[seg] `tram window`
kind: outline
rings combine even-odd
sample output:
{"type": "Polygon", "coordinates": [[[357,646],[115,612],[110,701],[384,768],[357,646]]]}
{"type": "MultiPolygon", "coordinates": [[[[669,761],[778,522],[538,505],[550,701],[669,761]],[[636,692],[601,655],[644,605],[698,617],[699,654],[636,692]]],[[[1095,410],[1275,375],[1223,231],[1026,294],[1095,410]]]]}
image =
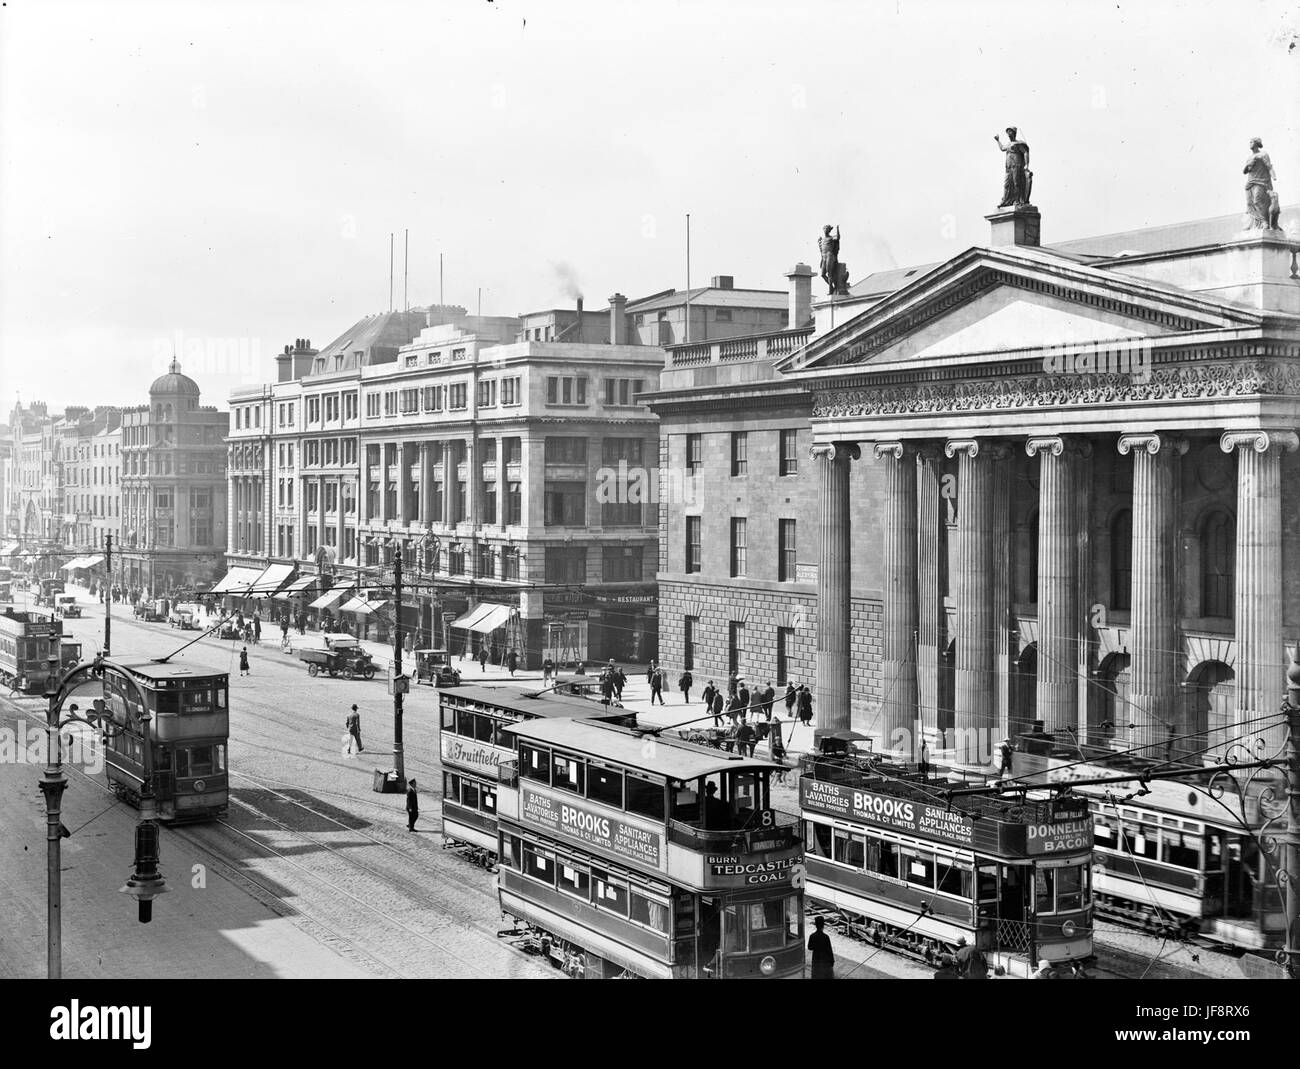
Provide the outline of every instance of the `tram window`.
{"type": "Polygon", "coordinates": [[[586,901],[590,899],[590,876],[588,872],[561,862],[558,867],[557,884],[560,890],[586,901]]]}
{"type": "Polygon", "coordinates": [[[217,744],[214,748],[214,770],[217,772],[223,772],[226,768],[226,744],[217,744]]]}
{"type": "Polygon", "coordinates": [[[744,915],[741,907],[732,905],[726,908],[723,913],[723,921],[722,952],[727,953],[744,952],[748,950],[744,915]]]}
{"type": "Polygon", "coordinates": [[[959,863],[936,857],[936,882],[938,891],[967,899],[973,898],[974,875],[970,869],[962,867],[959,863]]]}
{"type": "Polygon", "coordinates": [[[441,729],[447,732],[456,733],[456,711],[454,707],[443,705],[441,708],[441,729]]]}
{"type": "Polygon", "coordinates": [[[846,833],[836,829],[834,833],[834,860],[858,869],[863,869],[865,861],[865,853],[864,840],[862,836],[850,833],[846,833]]]}
{"type": "Polygon", "coordinates": [[[664,821],[664,782],[644,778],[628,773],[625,778],[626,784],[626,807],[628,811],[651,817],[658,821],[664,821]]]}
{"type": "Polygon", "coordinates": [[[583,793],[585,767],[582,762],[573,758],[556,754],[553,758],[553,771],[552,784],[556,787],[579,794],[583,793]]]}
{"type": "Polygon", "coordinates": [[[788,917],[784,899],[770,899],[765,901],[750,903],[748,909],[749,947],[750,951],[757,951],[781,948],[788,940],[788,917]]]}
{"type": "Polygon", "coordinates": [[[1081,909],[1083,904],[1083,866],[1068,866],[1053,870],[1056,875],[1056,910],[1060,912],[1081,909]]]}
{"type": "Polygon", "coordinates": [[[621,809],[623,806],[623,775],[615,770],[593,765],[588,768],[587,798],[621,809]]]}
{"type": "Polygon", "coordinates": [[[1206,833],[1207,859],[1207,869],[1218,870],[1222,868],[1222,861],[1224,834],[1218,831],[1210,831],[1206,833]]]}
{"type": "Polygon", "coordinates": [[[595,890],[595,900],[598,907],[624,917],[628,916],[628,889],[626,884],[612,880],[605,871],[593,869],[592,874],[595,890]]]}
{"type": "Polygon", "coordinates": [[[1116,831],[1114,822],[1102,815],[1094,814],[1094,835],[1098,845],[1113,848],[1116,843],[1116,831]]]}
{"type": "Polygon", "coordinates": [[[524,777],[546,783],[550,783],[551,759],[550,751],[533,746],[522,742],[519,749],[521,761],[520,774],[524,777]]]}
{"type": "Polygon", "coordinates": [[[1187,832],[1181,832],[1170,829],[1163,829],[1161,835],[1161,852],[1160,859],[1165,863],[1195,870],[1201,869],[1200,836],[1187,832]]]}
{"type": "Polygon", "coordinates": [[[468,779],[464,779],[461,785],[461,800],[462,804],[471,809],[476,809],[479,807],[480,787],[478,783],[468,779]]]}
{"type": "Polygon", "coordinates": [[[815,856],[826,857],[832,857],[832,828],[828,825],[807,821],[805,825],[805,848],[806,852],[815,856]]]}
{"type": "Polygon", "coordinates": [[[672,818],[685,822],[697,822],[701,817],[698,792],[688,785],[680,781],[675,781],[671,784],[673,801],[672,806],[672,818]]]}
{"type": "Polygon", "coordinates": [[[1036,904],[1036,911],[1041,914],[1049,914],[1054,912],[1054,898],[1055,874],[1057,870],[1040,867],[1036,867],[1035,872],[1036,904]]]}
{"type": "Polygon", "coordinates": [[[445,799],[456,800],[459,796],[459,776],[455,774],[443,772],[443,795],[445,799]]]}
{"type": "Polygon", "coordinates": [[[521,860],[521,839],[517,836],[499,836],[499,843],[502,853],[502,861],[513,868],[518,868],[517,862],[521,860]]]}
{"type": "Polygon", "coordinates": [[[481,787],[480,807],[484,812],[496,813],[496,792],[494,788],[487,786],[481,787]]]}
{"type": "Polygon", "coordinates": [[[153,694],[153,705],[155,713],[159,715],[170,715],[177,714],[180,710],[180,693],[176,691],[160,691],[153,694]]]}
{"type": "Polygon", "coordinates": [[[665,906],[636,892],[630,892],[630,919],[664,934],[668,932],[668,910],[665,906]]]}
{"type": "Polygon", "coordinates": [[[915,886],[932,889],[934,884],[934,862],[932,857],[919,855],[904,855],[907,861],[906,878],[908,883],[915,886]]]}
{"type": "Polygon", "coordinates": [[[732,811],[739,815],[760,808],[758,804],[758,777],[755,772],[734,773],[731,778],[731,787],[732,811]]]}
{"type": "Polygon", "coordinates": [[[892,842],[881,840],[880,845],[878,871],[880,875],[897,878],[899,876],[900,852],[898,845],[892,842]]]}
{"type": "Polygon", "coordinates": [[[215,697],[215,707],[218,709],[225,709],[227,704],[227,690],[225,686],[217,686],[214,691],[215,697]]]}
{"type": "Polygon", "coordinates": [[[523,871],[529,876],[546,884],[555,885],[555,863],[530,846],[525,846],[523,850],[523,871]]]}
{"type": "Polygon", "coordinates": [[[1144,824],[1130,830],[1126,829],[1131,838],[1131,852],[1136,855],[1155,860],[1158,855],[1159,830],[1157,826],[1144,824]]]}
{"type": "Polygon", "coordinates": [[[977,867],[978,885],[978,900],[982,902],[997,901],[999,897],[997,865],[981,865],[977,867]]]}
{"type": "Polygon", "coordinates": [[[176,776],[181,777],[187,777],[211,775],[215,770],[213,746],[207,745],[176,749],[176,776]]]}
{"type": "Polygon", "coordinates": [[[479,714],[474,718],[474,740],[489,743],[493,741],[494,735],[495,723],[491,717],[479,714]]]}
{"type": "Polygon", "coordinates": [[[494,720],[492,744],[505,748],[513,748],[513,735],[507,730],[515,725],[518,721],[504,720],[494,720]]]}
{"type": "Polygon", "coordinates": [[[166,747],[156,747],[153,760],[155,771],[170,771],[172,763],[172,752],[170,748],[166,747]]]}

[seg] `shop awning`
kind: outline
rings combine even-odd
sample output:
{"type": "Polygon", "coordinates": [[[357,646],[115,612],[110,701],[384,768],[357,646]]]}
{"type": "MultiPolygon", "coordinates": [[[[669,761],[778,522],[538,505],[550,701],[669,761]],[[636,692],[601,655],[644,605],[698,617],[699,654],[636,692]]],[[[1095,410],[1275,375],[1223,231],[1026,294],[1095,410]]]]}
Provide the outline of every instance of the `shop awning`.
{"type": "Polygon", "coordinates": [[[301,592],[316,583],[320,577],[316,575],[304,575],[294,580],[274,595],[274,600],[288,600],[291,595],[301,592]]]}
{"type": "Polygon", "coordinates": [[[376,602],[369,602],[359,597],[355,597],[340,607],[339,611],[367,615],[372,614],[388,604],[386,601],[376,602]]]}
{"type": "Polygon", "coordinates": [[[59,570],[68,571],[75,570],[84,566],[82,563],[85,559],[84,557],[76,557],[61,566],[59,570]]]}
{"type": "Polygon", "coordinates": [[[244,567],[233,567],[228,570],[226,574],[212,589],[211,593],[221,594],[228,593],[243,596],[263,573],[265,569],[260,569],[244,567]]]}
{"type": "Polygon", "coordinates": [[[103,562],[105,558],[101,555],[93,555],[82,558],[83,562],[79,567],[87,568],[92,567],[103,562]]]}
{"type": "Polygon", "coordinates": [[[294,565],[278,564],[270,564],[257,578],[248,590],[250,596],[269,595],[277,592],[294,571],[294,565]]]}
{"type": "Polygon", "coordinates": [[[484,603],[452,622],[453,628],[483,633],[488,633],[506,624],[515,610],[508,606],[484,603]]]}
{"type": "Polygon", "coordinates": [[[346,596],[351,594],[353,589],[352,585],[348,584],[333,589],[321,595],[310,604],[309,608],[319,610],[333,607],[338,602],[346,596]]]}
{"type": "Polygon", "coordinates": [[[4,545],[0,552],[0,556],[7,557],[15,555],[19,553],[21,548],[20,543],[16,542],[11,542],[4,545]]]}

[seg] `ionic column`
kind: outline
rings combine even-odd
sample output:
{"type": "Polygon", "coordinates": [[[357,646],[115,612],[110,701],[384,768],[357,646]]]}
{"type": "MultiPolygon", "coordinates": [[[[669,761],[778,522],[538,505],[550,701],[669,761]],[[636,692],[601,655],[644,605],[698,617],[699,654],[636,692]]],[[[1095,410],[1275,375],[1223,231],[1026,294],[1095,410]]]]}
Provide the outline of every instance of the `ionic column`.
{"type": "Polygon", "coordinates": [[[862,456],[857,444],[840,442],[813,446],[811,454],[821,471],[821,503],[820,552],[818,576],[818,609],[816,691],[817,735],[849,730],[851,725],[851,676],[850,672],[851,578],[850,462],[862,456]]]}
{"type": "MultiPolygon", "coordinates": [[[[1237,500],[1234,610],[1236,643],[1234,725],[1245,740],[1264,739],[1265,755],[1272,755],[1281,747],[1286,733],[1278,710],[1285,687],[1287,660],[1283,652],[1282,565],[1281,457],[1284,452],[1294,452],[1300,445],[1296,432],[1273,431],[1225,432],[1219,441],[1224,453],[1237,452],[1237,500]]],[[[1209,743],[1226,741],[1211,737],[1209,743]]]]}
{"type": "Polygon", "coordinates": [[[1178,665],[1177,644],[1177,592],[1175,546],[1179,466],[1177,461],[1187,450],[1187,441],[1164,434],[1122,435],[1117,446],[1121,455],[1134,455],[1132,580],[1130,625],[1131,687],[1129,711],[1132,730],[1129,743],[1136,747],[1150,747],[1147,756],[1161,756],[1177,718],[1178,665]]]}
{"type": "MultiPolygon", "coordinates": [[[[945,527],[942,519],[941,480],[942,451],[936,444],[919,447],[918,495],[918,638],[917,663],[919,717],[924,727],[938,729],[939,653],[944,622],[942,578],[946,569],[942,565],[946,551],[945,527]]],[[[916,758],[919,758],[920,737],[916,741],[916,758]]]]}
{"type": "MultiPolygon", "coordinates": [[[[902,739],[910,740],[917,718],[917,664],[916,657],[918,618],[917,583],[917,468],[915,447],[901,442],[876,443],[873,455],[885,465],[885,505],[883,551],[882,704],[880,722],[882,749],[894,750],[902,739]]],[[[911,758],[912,741],[904,744],[911,758]]]]}
{"type": "Polygon", "coordinates": [[[970,440],[947,441],[944,451],[948,457],[958,456],[958,565],[954,583],[957,609],[955,692],[956,762],[966,766],[979,766],[987,762],[996,725],[993,704],[996,625],[994,609],[993,512],[992,461],[1009,456],[1007,449],[970,440]]]}
{"type": "Polygon", "coordinates": [[[1079,596],[1078,553],[1079,530],[1085,518],[1076,509],[1079,474],[1079,458],[1091,452],[1088,444],[1054,436],[1028,439],[1025,450],[1030,457],[1038,456],[1040,465],[1039,496],[1038,579],[1037,603],[1039,628],[1036,695],[1037,715],[1048,732],[1060,730],[1079,731],[1078,676],[1081,626],[1079,596]]]}

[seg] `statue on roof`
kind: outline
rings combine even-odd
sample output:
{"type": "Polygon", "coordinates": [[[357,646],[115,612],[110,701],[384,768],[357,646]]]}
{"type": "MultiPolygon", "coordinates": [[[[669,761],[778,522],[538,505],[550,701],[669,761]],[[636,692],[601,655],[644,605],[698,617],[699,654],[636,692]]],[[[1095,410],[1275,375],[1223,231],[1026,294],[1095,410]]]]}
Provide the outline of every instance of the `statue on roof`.
{"type": "Polygon", "coordinates": [[[839,261],[840,234],[838,226],[828,224],[823,227],[823,234],[818,240],[819,251],[821,255],[820,266],[820,277],[827,283],[829,295],[848,295],[848,267],[839,261]]]}
{"type": "Polygon", "coordinates": [[[1276,175],[1270,157],[1263,149],[1261,138],[1253,138],[1250,142],[1251,154],[1242,172],[1247,175],[1246,190],[1247,209],[1249,216],[1249,229],[1279,229],[1280,199],[1273,186],[1276,175]]]}
{"type": "Polygon", "coordinates": [[[995,141],[1004,153],[1005,169],[1003,198],[998,208],[1027,206],[1031,203],[1030,198],[1032,190],[1032,173],[1029,169],[1029,145],[1017,137],[1017,127],[1008,127],[1005,131],[1008,136],[1007,144],[1003,144],[1000,135],[995,135],[995,141]]]}

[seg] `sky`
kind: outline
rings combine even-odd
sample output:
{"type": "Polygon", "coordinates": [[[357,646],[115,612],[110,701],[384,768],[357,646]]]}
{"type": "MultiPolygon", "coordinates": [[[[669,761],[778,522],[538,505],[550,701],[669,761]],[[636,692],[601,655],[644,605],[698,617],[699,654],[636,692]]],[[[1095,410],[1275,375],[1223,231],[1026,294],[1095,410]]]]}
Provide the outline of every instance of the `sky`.
{"type": "Polygon", "coordinates": [[[359,319],[390,307],[390,234],[396,234],[394,306],[436,303],[443,256],[446,301],[498,316],[570,305],[573,282],[594,310],[616,291],[632,297],[686,284],[685,215],[691,214],[691,283],[729,273],[739,286],[783,290],[795,262],[816,263],[820,226],[838,223],[852,281],[881,268],[938,261],[988,240],[985,217],[1000,201],[1003,163],[992,137],[1013,124],[1029,144],[1044,243],[1243,210],[1243,167],[1253,135],[1272,153],[1283,204],[1300,203],[1300,8],[1282,0],[1191,2],[815,0],[623,3],[619,0],[423,0],[407,3],[8,0],[0,10],[0,421],[18,397],[51,405],[138,404],[175,354],[211,403],[223,408],[231,388],[275,378],[274,354],[300,336],[322,347],[359,319]]]}

